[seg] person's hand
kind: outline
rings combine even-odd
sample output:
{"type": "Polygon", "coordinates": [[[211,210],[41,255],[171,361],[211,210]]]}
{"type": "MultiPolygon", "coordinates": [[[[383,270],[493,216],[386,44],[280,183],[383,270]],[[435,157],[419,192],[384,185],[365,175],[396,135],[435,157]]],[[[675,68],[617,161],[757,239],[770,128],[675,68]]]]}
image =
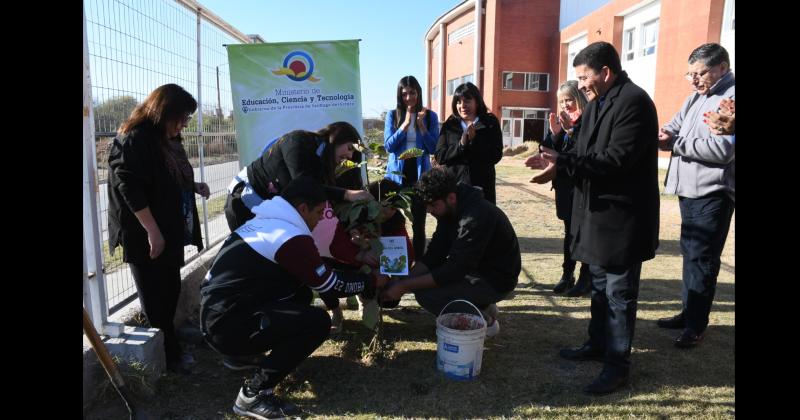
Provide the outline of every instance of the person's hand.
{"type": "Polygon", "coordinates": [[[572,123],[569,114],[565,111],[561,111],[559,114],[559,122],[561,126],[563,129],[569,131],[572,127],[572,123]]]}
{"type": "Polygon", "coordinates": [[[708,112],[704,114],[705,119],[704,122],[708,125],[711,132],[717,135],[731,135],[735,133],[735,100],[730,98],[725,98],[720,102],[718,112],[708,112]]]}
{"type": "Polygon", "coordinates": [[[379,262],[377,256],[374,251],[370,250],[363,250],[358,254],[355,259],[373,268],[379,268],[379,262]]]}
{"type": "Polygon", "coordinates": [[[403,122],[400,126],[399,128],[404,131],[407,131],[408,127],[411,125],[411,121],[413,112],[413,107],[407,107],[406,110],[405,118],[403,122]]]}
{"type": "Polygon", "coordinates": [[[400,300],[407,291],[402,280],[390,281],[387,286],[383,291],[380,296],[380,301],[393,301],[400,300]]]}
{"type": "Polygon", "coordinates": [[[665,130],[661,128],[658,135],[658,148],[663,151],[669,151],[672,149],[671,144],[674,134],[665,130]]]}
{"type": "Polygon", "coordinates": [[[532,183],[543,184],[550,181],[554,179],[556,175],[556,165],[552,163],[548,162],[548,166],[541,172],[533,177],[530,181],[532,183]]]}
{"type": "Polygon", "coordinates": [[[388,275],[382,274],[377,270],[373,270],[372,273],[373,277],[375,280],[375,285],[376,289],[380,289],[384,287],[389,281],[390,277],[388,275]]]}
{"type": "Polygon", "coordinates": [[[427,113],[427,109],[423,107],[421,111],[417,113],[416,120],[416,130],[423,134],[427,133],[427,128],[425,125],[425,117],[427,113]]]}
{"type": "MultiPolygon", "coordinates": [[[[557,159],[559,155],[559,153],[552,149],[543,146],[541,147],[540,148],[540,153],[539,153],[543,159],[544,159],[548,162],[555,164],[557,159]]],[[[540,169],[544,169],[546,168],[542,168],[540,169]]]]}
{"type": "Polygon", "coordinates": [[[195,193],[196,193],[202,196],[203,198],[208,199],[210,195],[210,190],[209,186],[205,183],[201,182],[197,183],[198,182],[194,183],[195,189],[195,193]]]}
{"type": "Polygon", "coordinates": [[[153,231],[148,233],[148,241],[150,246],[150,250],[149,255],[151,259],[155,259],[164,251],[165,247],[165,241],[162,234],[161,234],[160,230],[156,229],[153,231]]]}
{"type": "Polygon", "coordinates": [[[555,113],[549,113],[548,121],[550,130],[554,135],[560,133],[562,129],[561,125],[559,123],[555,113]]]}
{"type": "Polygon", "coordinates": [[[729,116],[714,112],[709,112],[704,115],[707,119],[703,121],[708,125],[711,132],[716,135],[731,135],[735,133],[735,114],[729,116]]]}
{"type": "Polygon", "coordinates": [[[735,100],[731,98],[725,98],[720,101],[719,107],[719,113],[723,115],[730,116],[735,116],[735,100]]]}
{"type": "Polygon", "coordinates": [[[549,163],[541,154],[542,153],[538,153],[528,158],[528,159],[524,162],[525,166],[533,169],[546,169],[549,163]]]}
{"type": "Polygon", "coordinates": [[[367,201],[375,199],[368,191],[362,190],[346,190],[345,193],[344,199],[349,202],[362,201],[367,201]]]}
{"type": "Polygon", "coordinates": [[[469,141],[473,140],[476,134],[475,123],[473,120],[467,127],[467,128],[466,132],[468,141],[469,141]]]}

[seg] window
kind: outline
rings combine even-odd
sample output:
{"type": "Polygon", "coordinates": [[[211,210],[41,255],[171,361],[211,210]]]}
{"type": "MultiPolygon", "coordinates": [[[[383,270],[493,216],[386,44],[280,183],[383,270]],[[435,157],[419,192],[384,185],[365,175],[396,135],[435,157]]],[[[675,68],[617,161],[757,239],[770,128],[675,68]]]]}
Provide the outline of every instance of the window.
{"type": "MultiPolygon", "coordinates": [[[[659,29],[659,21],[661,1],[657,0],[645,5],[629,13],[624,16],[621,58],[622,62],[632,62],[655,54],[657,49],[659,29]]],[[[631,72],[626,68],[630,76],[631,72]]],[[[641,78],[634,80],[641,81],[641,78]]]]}
{"type": "Polygon", "coordinates": [[[511,72],[503,72],[502,76],[503,80],[503,90],[541,91],[545,92],[549,90],[549,74],[545,73],[533,73],[511,72]]]}
{"type": "Polygon", "coordinates": [[[474,78],[473,74],[468,74],[458,78],[447,80],[447,95],[452,96],[454,91],[462,84],[469,82],[473,82],[474,78]]]}
{"type": "Polygon", "coordinates": [[[632,28],[624,31],[623,44],[623,61],[627,61],[635,59],[635,36],[636,28],[632,28]]]}
{"type": "Polygon", "coordinates": [[[474,22],[471,22],[448,34],[448,45],[453,44],[464,38],[473,34],[475,29],[474,22]]]}
{"type": "Polygon", "coordinates": [[[456,86],[456,82],[460,79],[457,78],[455,79],[451,79],[447,81],[447,94],[448,96],[452,96],[456,86]]]}
{"type": "Polygon", "coordinates": [[[642,43],[641,56],[645,56],[650,55],[655,53],[656,46],[658,37],[658,30],[659,22],[657,18],[655,20],[648,22],[643,25],[643,39],[642,43]]]}

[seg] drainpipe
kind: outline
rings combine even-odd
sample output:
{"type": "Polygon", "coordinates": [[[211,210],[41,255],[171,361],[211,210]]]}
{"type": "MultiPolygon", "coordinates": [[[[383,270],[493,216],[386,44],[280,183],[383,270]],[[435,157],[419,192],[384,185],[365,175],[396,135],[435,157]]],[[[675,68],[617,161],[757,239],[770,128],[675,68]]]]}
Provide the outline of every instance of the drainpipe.
{"type": "Polygon", "coordinates": [[[482,46],[481,42],[482,38],[482,28],[481,24],[482,18],[482,0],[475,0],[475,9],[474,16],[475,33],[474,54],[474,84],[478,87],[481,92],[483,92],[480,79],[481,51],[482,46]]]}

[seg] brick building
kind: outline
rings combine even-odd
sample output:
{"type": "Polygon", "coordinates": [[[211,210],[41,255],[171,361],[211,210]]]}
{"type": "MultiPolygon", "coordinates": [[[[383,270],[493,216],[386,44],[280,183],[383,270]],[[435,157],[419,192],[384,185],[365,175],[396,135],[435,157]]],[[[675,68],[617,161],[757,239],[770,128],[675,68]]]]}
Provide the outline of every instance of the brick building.
{"type": "Polygon", "coordinates": [[[649,93],[657,106],[660,123],[664,123],[673,116],[692,89],[684,77],[688,56],[693,49],[706,42],[719,42],[728,50],[735,71],[734,25],[735,0],[466,0],[435,20],[425,35],[427,70],[427,104],[444,119],[451,114],[452,91],[461,83],[470,81],[479,87],[490,110],[501,119],[505,145],[516,145],[526,140],[540,140],[545,136],[547,113],[556,108],[555,90],[562,81],[575,78],[571,63],[576,53],[593,41],[611,42],[621,54],[622,66],[634,82],[649,93]]]}

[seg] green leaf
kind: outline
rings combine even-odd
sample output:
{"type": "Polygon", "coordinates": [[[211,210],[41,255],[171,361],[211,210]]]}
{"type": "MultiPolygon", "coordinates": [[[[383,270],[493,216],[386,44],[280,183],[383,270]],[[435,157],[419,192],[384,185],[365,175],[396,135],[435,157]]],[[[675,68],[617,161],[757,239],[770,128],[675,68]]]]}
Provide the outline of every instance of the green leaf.
{"type": "Polygon", "coordinates": [[[381,204],[379,202],[375,201],[371,201],[368,205],[368,213],[367,218],[371,221],[376,219],[376,218],[380,213],[381,208],[381,204]]]}
{"type": "Polygon", "coordinates": [[[415,147],[408,149],[401,154],[398,158],[399,160],[403,160],[420,157],[424,154],[423,150],[415,147]]]}
{"type": "Polygon", "coordinates": [[[355,162],[349,160],[345,160],[339,164],[335,169],[335,177],[339,177],[343,174],[353,169],[360,167],[360,164],[356,164],[355,162]]]}
{"type": "Polygon", "coordinates": [[[348,214],[348,217],[347,217],[351,224],[353,224],[357,223],[360,214],[364,206],[358,203],[353,203],[353,207],[352,208],[348,214]]]}

